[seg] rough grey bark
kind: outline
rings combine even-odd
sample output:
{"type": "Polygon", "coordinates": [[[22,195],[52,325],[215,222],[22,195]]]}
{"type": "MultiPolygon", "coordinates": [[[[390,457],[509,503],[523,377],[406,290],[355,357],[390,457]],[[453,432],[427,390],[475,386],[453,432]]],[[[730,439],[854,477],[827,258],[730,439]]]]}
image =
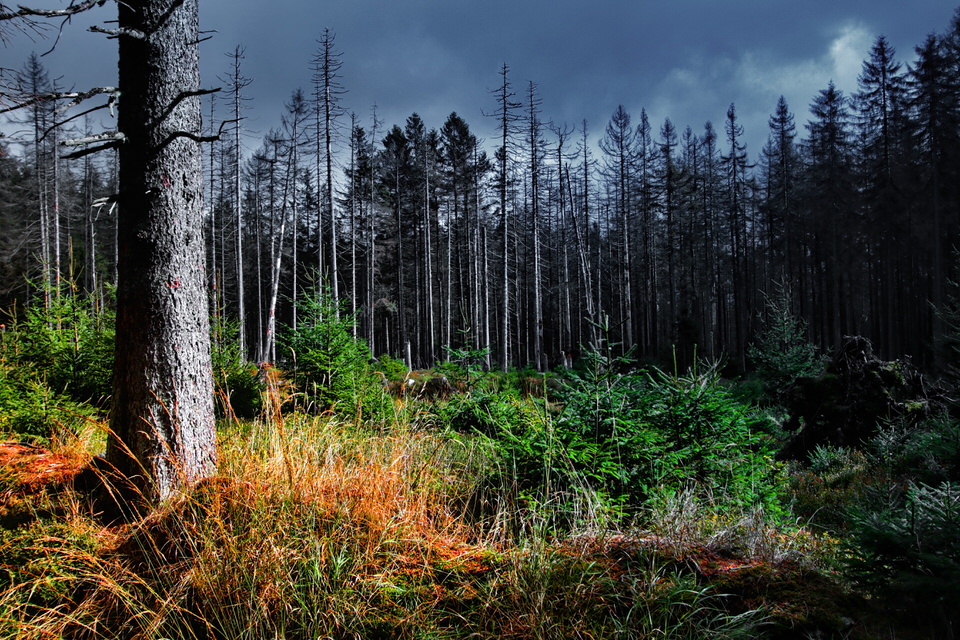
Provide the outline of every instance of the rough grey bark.
{"type": "Polygon", "coordinates": [[[162,499],[178,489],[214,472],[216,456],[207,292],[205,287],[202,212],[202,161],[198,139],[201,126],[198,51],[198,0],[146,0],[135,3],[119,3],[119,79],[124,99],[118,124],[127,141],[120,146],[119,248],[114,396],[106,458],[133,481],[149,500],[162,499]]]}

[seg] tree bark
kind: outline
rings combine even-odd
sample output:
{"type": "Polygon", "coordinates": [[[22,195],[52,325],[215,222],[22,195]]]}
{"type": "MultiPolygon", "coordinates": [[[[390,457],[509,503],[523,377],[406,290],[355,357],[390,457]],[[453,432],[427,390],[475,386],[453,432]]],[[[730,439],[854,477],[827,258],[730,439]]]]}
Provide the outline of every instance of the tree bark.
{"type": "Polygon", "coordinates": [[[126,34],[119,37],[119,79],[125,100],[118,121],[127,141],[120,148],[120,214],[114,399],[106,457],[150,501],[164,498],[188,484],[214,472],[216,459],[213,390],[210,356],[208,301],[204,278],[202,163],[198,139],[201,125],[199,87],[197,0],[147,0],[135,3],[119,3],[119,28],[126,34]]]}

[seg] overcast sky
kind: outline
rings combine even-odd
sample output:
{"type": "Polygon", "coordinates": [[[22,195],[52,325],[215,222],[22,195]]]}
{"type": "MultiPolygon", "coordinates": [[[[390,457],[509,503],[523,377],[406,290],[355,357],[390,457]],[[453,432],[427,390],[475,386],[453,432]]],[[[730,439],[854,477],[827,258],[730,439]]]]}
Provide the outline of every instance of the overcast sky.
{"type": "MultiPolygon", "coordinates": [[[[801,126],[807,120],[810,101],[831,79],[846,95],[856,91],[856,77],[877,35],[885,34],[904,64],[914,61],[914,49],[931,32],[945,32],[956,7],[945,0],[520,0],[380,0],[201,0],[201,28],[217,31],[201,50],[205,86],[216,86],[228,67],[226,53],[241,44],[247,50],[243,73],[251,78],[248,120],[250,147],[271,127],[278,126],[284,103],[298,86],[310,92],[309,64],[323,28],[330,28],[342,53],[343,106],[368,125],[373,104],[385,125],[402,124],[411,112],[418,112],[430,128],[439,128],[449,113],[456,110],[481,137],[493,138],[494,122],[482,114],[494,111],[501,64],[508,63],[515,91],[522,96],[530,80],[537,82],[544,120],[577,127],[584,118],[595,136],[600,133],[618,104],[623,104],[637,122],[641,108],[646,108],[656,135],[667,116],[681,132],[689,125],[699,134],[709,119],[720,131],[728,105],[735,102],[752,158],[756,158],[767,135],[767,121],[782,93],[801,126]]],[[[84,26],[113,18],[109,5],[65,28],[57,47],[42,60],[62,85],[78,88],[112,83],[116,73],[112,41],[86,31],[84,26]]],[[[0,49],[0,66],[20,68],[31,50],[45,52],[53,43],[16,36],[0,49]]],[[[63,5],[55,0],[34,0],[38,6],[63,5]]]]}

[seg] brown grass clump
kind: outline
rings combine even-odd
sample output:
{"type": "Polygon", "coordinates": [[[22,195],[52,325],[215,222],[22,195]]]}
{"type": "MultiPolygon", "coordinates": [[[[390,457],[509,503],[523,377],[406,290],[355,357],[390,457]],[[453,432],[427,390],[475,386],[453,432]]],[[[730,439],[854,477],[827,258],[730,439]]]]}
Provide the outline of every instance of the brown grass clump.
{"type": "Polygon", "coordinates": [[[499,501],[483,478],[491,467],[490,453],[475,440],[398,426],[389,431],[376,431],[323,418],[290,415],[251,424],[234,424],[221,434],[219,475],[204,480],[132,523],[105,527],[89,517],[39,521],[11,537],[18,553],[0,557],[0,634],[23,639],[303,638],[520,639],[754,637],[763,618],[756,609],[762,599],[744,605],[767,585],[754,564],[724,555],[733,534],[718,535],[720,525],[696,525],[692,519],[704,520],[691,500],[682,499],[664,512],[658,531],[604,534],[596,522],[580,535],[548,533],[541,525],[507,526],[497,518],[539,518],[543,515],[509,513],[510,495],[480,518],[466,510],[479,490],[492,505],[499,501]],[[717,588],[721,583],[745,595],[734,601],[717,588]]]}
{"type": "Polygon", "coordinates": [[[72,481],[85,467],[89,461],[89,455],[56,453],[42,447],[20,442],[1,442],[0,447],[0,466],[3,470],[4,476],[5,492],[19,492],[23,494],[35,493],[46,487],[64,485],[72,481]]]}
{"type": "MultiPolygon", "coordinates": [[[[23,618],[22,637],[130,638],[199,637],[376,637],[377,629],[411,629],[442,625],[477,596],[475,584],[493,569],[497,553],[477,544],[477,529],[466,527],[454,507],[457,492],[469,490],[470,453],[464,446],[431,434],[402,431],[381,435],[317,418],[291,417],[280,426],[253,425],[248,432],[232,431],[222,438],[220,474],[175,497],[139,521],[113,529],[113,537],[84,559],[72,574],[77,595],[67,616],[60,607],[31,612],[29,626],[23,618]]],[[[10,620],[28,613],[14,610],[10,620]]]]}

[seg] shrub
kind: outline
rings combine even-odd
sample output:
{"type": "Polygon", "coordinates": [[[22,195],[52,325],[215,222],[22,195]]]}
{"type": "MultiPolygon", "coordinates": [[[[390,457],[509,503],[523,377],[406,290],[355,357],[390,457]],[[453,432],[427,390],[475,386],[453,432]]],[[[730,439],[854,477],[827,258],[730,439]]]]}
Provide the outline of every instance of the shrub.
{"type": "Polygon", "coordinates": [[[717,367],[694,370],[683,376],[671,375],[657,369],[645,374],[620,374],[595,367],[590,378],[572,376],[565,397],[565,409],[558,421],[558,429],[573,447],[581,449],[585,455],[572,456],[585,465],[584,470],[629,504],[639,505],[657,488],[678,489],[691,482],[723,499],[739,504],[761,503],[774,510],[776,501],[775,468],[762,435],[760,419],[753,408],[740,402],[721,384],[717,367]]]}
{"type": "Polygon", "coordinates": [[[520,400],[515,394],[482,390],[461,394],[456,394],[436,409],[441,423],[458,432],[465,433],[480,433],[493,437],[507,433],[515,433],[523,431],[526,427],[524,411],[520,400]]]}
{"type": "Polygon", "coordinates": [[[680,489],[693,484],[717,501],[740,506],[762,506],[771,514],[781,513],[778,498],[780,477],[763,433],[762,420],[753,407],[736,399],[720,380],[717,366],[673,376],[656,369],[643,373],[629,371],[629,358],[613,355],[613,349],[604,348],[585,356],[585,369],[566,373],[555,410],[544,400],[539,420],[513,422],[511,428],[499,428],[496,447],[520,486],[520,491],[536,494],[549,501],[549,492],[567,496],[591,493],[603,501],[605,508],[615,513],[637,512],[656,492],[680,489]]]}
{"type": "Polygon", "coordinates": [[[373,364],[373,370],[381,372],[386,380],[392,382],[402,382],[409,370],[404,362],[387,354],[381,354],[373,364]]]}
{"type": "Polygon", "coordinates": [[[0,433],[11,434],[19,438],[45,441],[58,432],[78,433],[80,426],[96,411],[90,406],[75,402],[64,396],[56,393],[40,380],[24,375],[24,371],[0,362],[0,433]]]}
{"type": "Polygon", "coordinates": [[[447,354],[447,360],[436,367],[437,372],[447,376],[453,381],[466,389],[470,390],[484,382],[488,375],[487,366],[489,362],[490,348],[477,348],[469,345],[461,348],[455,348],[445,345],[444,349],[447,354]]]}
{"type": "Polygon", "coordinates": [[[900,426],[895,424],[881,430],[868,444],[868,450],[875,463],[890,467],[891,475],[906,474],[925,484],[938,484],[945,481],[960,482],[960,421],[944,414],[929,419],[914,427],[908,425],[900,426]]]}
{"type": "Polygon", "coordinates": [[[53,391],[64,394],[75,402],[89,402],[105,407],[111,394],[115,320],[113,311],[96,309],[96,298],[71,295],[62,295],[52,299],[49,309],[39,304],[28,307],[22,312],[22,318],[16,318],[11,335],[4,340],[4,358],[21,372],[47,384],[53,391]]]}
{"type": "Polygon", "coordinates": [[[220,319],[211,325],[211,355],[217,399],[217,409],[221,417],[231,414],[241,418],[254,418],[262,409],[262,396],[264,389],[257,366],[246,360],[245,355],[241,352],[239,342],[239,329],[237,324],[220,319]]]}
{"type": "Polygon", "coordinates": [[[960,596],[960,484],[945,482],[936,486],[910,483],[905,492],[891,491],[875,494],[872,501],[851,512],[851,546],[848,562],[849,572],[857,581],[906,611],[933,611],[939,618],[933,622],[948,628],[957,622],[958,615],[955,606],[960,596]]]}
{"type": "Polygon", "coordinates": [[[288,365],[293,374],[294,384],[314,408],[320,411],[333,410],[343,415],[377,421],[383,420],[390,415],[391,403],[370,364],[371,354],[365,342],[351,335],[353,320],[327,290],[320,294],[308,295],[298,303],[299,321],[296,329],[288,329],[280,338],[289,360],[288,365]]]}
{"type": "Polygon", "coordinates": [[[765,328],[760,332],[755,341],[748,349],[748,355],[754,365],[756,375],[764,387],[766,396],[775,402],[781,402],[783,391],[791,386],[798,378],[819,375],[823,369],[823,358],[818,355],[816,347],[807,340],[805,323],[791,312],[791,288],[784,282],[776,283],[774,293],[766,297],[767,320],[765,328]]]}

